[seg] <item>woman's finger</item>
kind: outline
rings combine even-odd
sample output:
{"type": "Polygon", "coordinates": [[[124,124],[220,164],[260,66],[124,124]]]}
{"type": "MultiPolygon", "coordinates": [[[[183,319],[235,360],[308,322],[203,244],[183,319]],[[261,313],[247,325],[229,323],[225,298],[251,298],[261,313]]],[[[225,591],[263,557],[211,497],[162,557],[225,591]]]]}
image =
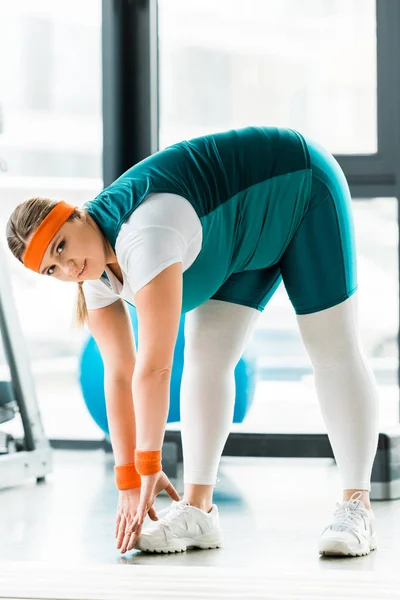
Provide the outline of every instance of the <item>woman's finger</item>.
{"type": "Polygon", "coordinates": [[[143,524],[144,518],[142,518],[141,513],[140,514],[138,510],[135,520],[134,525],[132,528],[132,532],[137,532],[137,531],[142,524],[143,524]]]}
{"type": "Polygon", "coordinates": [[[170,481],[167,486],[166,485],[165,490],[167,493],[173,500],[180,501],[180,497],[178,493],[170,481]]]}
{"type": "Polygon", "coordinates": [[[121,548],[125,534],[125,526],[126,520],[125,516],[121,516],[118,532],[117,539],[117,546],[116,544],[117,549],[121,548]]]}
{"type": "Polygon", "coordinates": [[[132,533],[129,538],[129,540],[127,545],[127,549],[128,551],[132,550],[136,542],[138,536],[136,534],[132,533]]]}
{"type": "Polygon", "coordinates": [[[158,521],[158,517],[155,509],[153,505],[149,510],[148,513],[149,518],[154,521],[158,521]]]}
{"type": "Polygon", "coordinates": [[[140,527],[136,533],[131,534],[129,543],[127,547],[128,552],[129,551],[133,549],[140,535],[141,535],[142,527],[140,527]]]}
{"type": "Polygon", "coordinates": [[[131,536],[131,527],[133,522],[133,518],[131,515],[127,520],[125,530],[125,534],[123,547],[125,548],[125,552],[128,548],[131,536]]]}
{"type": "Polygon", "coordinates": [[[146,515],[147,513],[146,506],[141,504],[140,504],[137,509],[136,516],[134,520],[133,525],[131,528],[132,533],[133,532],[137,532],[137,531],[141,525],[142,526],[146,515]]]}
{"type": "Polygon", "coordinates": [[[129,524],[127,522],[126,527],[125,534],[123,540],[122,546],[121,549],[121,553],[125,553],[127,551],[131,537],[130,528],[129,524]]]}
{"type": "Polygon", "coordinates": [[[119,537],[118,536],[119,528],[121,517],[121,516],[118,512],[116,519],[115,534],[115,538],[119,537]]]}
{"type": "Polygon", "coordinates": [[[134,518],[130,528],[130,532],[131,534],[136,532],[136,530],[138,527],[138,517],[136,514],[135,518],[134,518]]]}

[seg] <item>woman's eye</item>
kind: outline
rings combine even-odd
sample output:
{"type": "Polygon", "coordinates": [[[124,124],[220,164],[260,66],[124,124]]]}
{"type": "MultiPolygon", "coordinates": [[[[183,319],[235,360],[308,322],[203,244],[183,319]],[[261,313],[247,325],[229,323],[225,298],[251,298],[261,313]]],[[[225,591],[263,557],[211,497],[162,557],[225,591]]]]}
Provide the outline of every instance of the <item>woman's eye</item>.
{"type": "MultiPolygon", "coordinates": [[[[57,253],[60,255],[65,246],[65,241],[63,240],[58,246],[56,250],[57,253]]],[[[47,271],[47,275],[49,275],[50,276],[54,274],[55,266],[51,266],[47,271]]]]}

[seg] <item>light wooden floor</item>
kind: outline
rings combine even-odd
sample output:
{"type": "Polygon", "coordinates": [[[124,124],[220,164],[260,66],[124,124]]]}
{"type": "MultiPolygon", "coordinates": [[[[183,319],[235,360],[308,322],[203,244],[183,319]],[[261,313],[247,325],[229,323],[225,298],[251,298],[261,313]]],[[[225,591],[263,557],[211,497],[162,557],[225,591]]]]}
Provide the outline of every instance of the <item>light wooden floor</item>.
{"type": "Polygon", "coordinates": [[[234,599],[253,600],[259,599],[272,600],[357,600],[364,599],[397,600],[399,596],[400,576],[371,572],[347,571],[308,573],[293,570],[287,571],[224,568],[157,566],[137,566],[132,570],[119,565],[80,565],[57,565],[51,568],[44,563],[20,563],[0,563],[0,598],[10,600],[22,599],[29,600],[157,600],[168,598],[187,600],[194,598],[203,600],[230,600],[234,599]]]}
{"type": "MultiPolygon", "coordinates": [[[[366,557],[337,559],[319,557],[317,549],[319,534],[331,519],[336,501],[341,499],[340,483],[335,463],[328,459],[223,459],[214,500],[219,505],[226,546],[217,550],[194,550],[175,555],[146,555],[134,550],[122,557],[116,549],[113,535],[117,498],[113,477],[112,457],[101,452],[58,452],[54,454],[54,472],[43,485],[27,484],[0,492],[0,574],[20,565],[21,579],[15,586],[26,584],[25,572],[32,560],[41,563],[40,572],[57,573],[57,569],[74,569],[93,578],[97,564],[99,574],[106,567],[116,565],[163,568],[188,567],[208,567],[209,576],[218,578],[220,569],[230,569],[245,581],[249,569],[263,577],[275,574],[277,587],[285,581],[284,573],[298,573],[310,581],[344,572],[363,572],[362,579],[367,571],[374,581],[387,581],[390,589],[390,577],[397,573],[400,553],[400,501],[376,502],[372,504],[377,518],[379,549],[366,557]]],[[[160,509],[169,502],[160,496],[156,504],[160,509]]],[[[308,598],[316,598],[308,589],[308,598]]],[[[181,491],[182,486],[179,480],[176,487],[181,491]]],[[[76,598],[92,598],[84,595],[76,598]]],[[[188,575],[191,571],[182,570],[188,575]]]]}

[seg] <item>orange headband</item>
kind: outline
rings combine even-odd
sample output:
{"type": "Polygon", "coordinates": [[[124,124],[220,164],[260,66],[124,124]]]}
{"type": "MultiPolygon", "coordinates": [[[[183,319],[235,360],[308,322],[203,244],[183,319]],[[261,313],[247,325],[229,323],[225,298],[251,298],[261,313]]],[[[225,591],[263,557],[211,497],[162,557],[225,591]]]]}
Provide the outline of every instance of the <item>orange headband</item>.
{"type": "Polygon", "coordinates": [[[54,236],[71,215],[74,211],[77,208],[63,201],[59,201],[38,227],[28,245],[25,253],[23,262],[26,267],[36,272],[40,272],[40,266],[47,248],[54,236]]]}

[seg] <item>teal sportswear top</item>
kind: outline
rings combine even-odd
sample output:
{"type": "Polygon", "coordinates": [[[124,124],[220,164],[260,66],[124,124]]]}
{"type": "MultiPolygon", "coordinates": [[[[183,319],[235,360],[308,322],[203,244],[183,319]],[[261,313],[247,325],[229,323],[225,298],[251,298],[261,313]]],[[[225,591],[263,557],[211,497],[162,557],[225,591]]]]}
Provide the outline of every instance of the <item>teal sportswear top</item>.
{"type": "Polygon", "coordinates": [[[208,135],[175,144],[150,156],[129,169],[95,198],[85,204],[85,208],[101,229],[114,249],[121,226],[149,194],[162,192],[180,195],[191,203],[202,223],[203,239],[201,250],[195,261],[183,275],[183,288],[182,313],[191,310],[214,296],[222,285],[226,285],[233,274],[266,268],[277,263],[297,229],[307,209],[310,200],[311,172],[309,152],[303,136],[294,130],[269,127],[249,127],[243,129],[208,135]]]}

